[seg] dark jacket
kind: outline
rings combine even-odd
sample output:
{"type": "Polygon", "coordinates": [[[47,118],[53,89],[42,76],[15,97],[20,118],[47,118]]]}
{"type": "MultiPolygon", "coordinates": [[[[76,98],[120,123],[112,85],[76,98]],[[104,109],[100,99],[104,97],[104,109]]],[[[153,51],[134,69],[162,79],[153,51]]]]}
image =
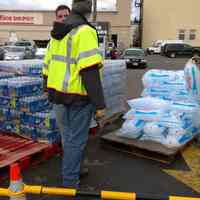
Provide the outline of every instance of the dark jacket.
{"type": "MultiPolygon", "coordinates": [[[[91,102],[96,108],[97,109],[101,109],[105,108],[105,104],[102,86],[101,83],[99,71],[99,66],[97,65],[93,65],[86,69],[83,69],[80,73],[84,85],[88,94],[88,96],[84,96],[73,94],[68,94],[60,92],[59,92],[54,89],[47,88],[49,96],[49,100],[54,103],[57,104],[61,104],[70,105],[68,104],[80,105],[91,102]]],[[[72,12],[66,19],[64,23],[55,22],[53,26],[53,30],[51,31],[51,35],[53,39],[59,40],[63,39],[72,29],[78,27],[78,26],[86,24],[94,28],[87,20],[86,18],[78,13],[76,13],[72,12]]],[[[47,78],[49,78],[44,76],[44,86],[46,86],[47,78]]]]}

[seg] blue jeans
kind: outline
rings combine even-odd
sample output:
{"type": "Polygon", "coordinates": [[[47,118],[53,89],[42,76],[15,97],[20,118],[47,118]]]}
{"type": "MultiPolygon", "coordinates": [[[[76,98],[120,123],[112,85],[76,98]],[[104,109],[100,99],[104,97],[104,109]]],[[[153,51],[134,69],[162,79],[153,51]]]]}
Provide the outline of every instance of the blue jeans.
{"type": "Polygon", "coordinates": [[[57,123],[61,133],[63,148],[64,153],[62,166],[63,186],[66,187],[78,187],[79,181],[80,169],[80,165],[85,146],[87,142],[89,129],[92,117],[94,112],[94,108],[92,104],[86,104],[78,106],[76,105],[58,105],[54,104],[54,109],[56,116],[57,123]]]}

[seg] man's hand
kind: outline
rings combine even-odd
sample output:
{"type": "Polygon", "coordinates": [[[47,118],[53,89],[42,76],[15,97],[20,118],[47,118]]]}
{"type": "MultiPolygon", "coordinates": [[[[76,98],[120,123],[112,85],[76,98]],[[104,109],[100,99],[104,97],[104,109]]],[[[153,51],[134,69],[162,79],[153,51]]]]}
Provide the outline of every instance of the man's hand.
{"type": "Polygon", "coordinates": [[[100,110],[96,110],[95,117],[95,118],[97,121],[101,119],[105,116],[105,109],[98,109],[100,110]]]}
{"type": "Polygon", "coordinates": [[[47,97],[48,99],[48,93],[49,92],[45,91],[43,92],[43,96],[47,97]]]}

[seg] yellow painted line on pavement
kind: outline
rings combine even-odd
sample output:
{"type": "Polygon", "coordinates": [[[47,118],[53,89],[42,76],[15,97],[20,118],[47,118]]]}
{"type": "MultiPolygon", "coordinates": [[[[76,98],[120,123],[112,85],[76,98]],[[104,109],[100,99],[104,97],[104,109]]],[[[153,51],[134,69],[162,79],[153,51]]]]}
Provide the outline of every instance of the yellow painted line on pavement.
{"type": "Polygon", "coordinates": [[[200,193],[200,148],[193,145],[188,147],[183,151],[182,155],[190,169],[190,171],[176,170],[169,170],[164,169],[163,171],[170,175],[174,177],[178,180],[194,190],[199,193],[200,193]]]}

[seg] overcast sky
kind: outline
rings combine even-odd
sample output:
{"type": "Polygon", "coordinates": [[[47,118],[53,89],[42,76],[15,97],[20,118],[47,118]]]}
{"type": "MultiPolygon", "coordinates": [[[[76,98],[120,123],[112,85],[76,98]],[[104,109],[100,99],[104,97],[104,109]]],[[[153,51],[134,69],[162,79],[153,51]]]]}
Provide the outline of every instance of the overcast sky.
{"type": "MultiPolygon", "coordinates": [[[[0,9],[13,10],[19,10],[17,9],[24,10],[55,10],[56,7],[60,4],[65,4],[70,6],[71,7],[72,0],[0,0],[0,9]]],[[[116,0],[98,0],[98,10],[107,10],[111,11],[116,10],[116,0]]],[[[135,10],[134,7],[133,9],[135,10]]],[[[135,13],[134,11],[133,14],[135,13]]]]}

